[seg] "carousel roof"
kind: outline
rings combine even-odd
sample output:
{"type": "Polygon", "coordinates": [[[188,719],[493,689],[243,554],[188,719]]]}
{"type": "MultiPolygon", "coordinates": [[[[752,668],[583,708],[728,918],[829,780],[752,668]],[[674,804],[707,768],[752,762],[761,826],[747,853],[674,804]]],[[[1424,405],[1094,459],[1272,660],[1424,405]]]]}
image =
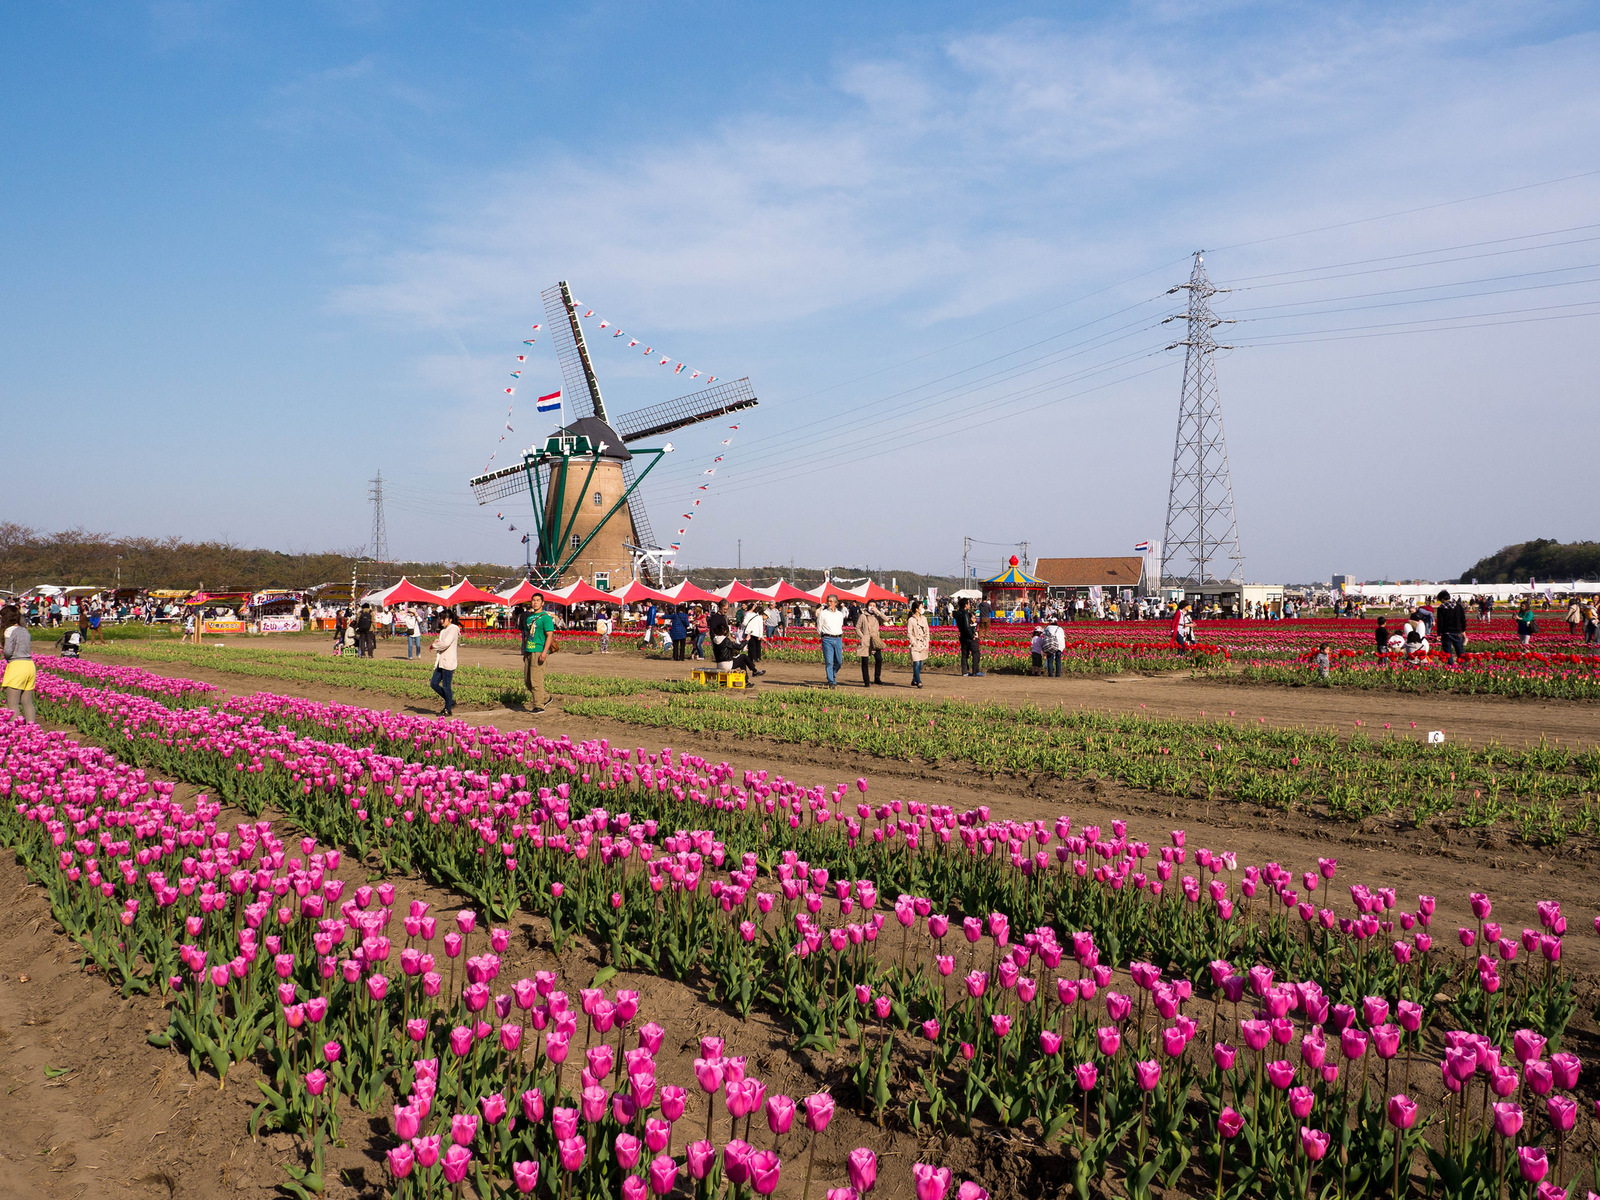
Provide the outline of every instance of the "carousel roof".
{"type": "Polygon", "coordinates": [[[1009,588],[1024,589],[1035,588],[1042,589],[1046,587],[1044,583],[1015,566],[1009,566],[997,576],[981,581],[984,588],[1009,588]]]}

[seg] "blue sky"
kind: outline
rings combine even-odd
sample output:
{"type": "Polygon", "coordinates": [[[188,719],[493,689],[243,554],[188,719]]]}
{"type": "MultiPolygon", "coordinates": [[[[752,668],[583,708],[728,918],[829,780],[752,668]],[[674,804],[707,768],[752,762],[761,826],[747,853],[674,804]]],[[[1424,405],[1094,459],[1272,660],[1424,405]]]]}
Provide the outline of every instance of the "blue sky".
{"type": "MultiPolygon", "coordinates": [[[[10,4],[0,21],[0,403],[8,426],[3,520],[303,549],[356,546],[367,537],[366,480],[379,468],[392,483],[389,538],[395,556],[518,561],[517,538],[463,486],[499,445],[508,375],[549,282],[567,277],[584,304],[694,367],[753,380],[763,404],[741,426],[692,525],[681,521],[725,430],[687,435],[645,488],[658,533],[685,527],[685,563],[759,562],[957,569],[964,535],[1053,555],[1122,553],[1162,532],[1181,371],[1166,292],[1204,247],[1234,345],[1218,364],[1247,575],[1263,580],[1450,575],[1509,540],[1597,536],[1590,503],[1600,311],[1600,13],[1584,4],[679,5],[430,5],[359,0],[254,5],[167,0],[153,4],[10,4]]],[[[609,343],[594,350],[609,402],[620,411],[683,393],[681,378],[609,343]]],[[[547,339],[537,342],[518,388],[512,445],[533,439],[532,397],[560,382],[547,339]]]]}

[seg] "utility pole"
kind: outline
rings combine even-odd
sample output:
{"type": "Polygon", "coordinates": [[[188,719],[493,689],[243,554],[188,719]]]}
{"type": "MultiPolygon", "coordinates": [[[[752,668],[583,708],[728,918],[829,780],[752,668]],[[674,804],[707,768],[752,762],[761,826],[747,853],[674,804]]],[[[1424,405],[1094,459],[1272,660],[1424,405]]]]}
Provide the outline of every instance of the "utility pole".
{"type": "Polygon", "coordinates": [[[380,469],[369,483],[368,497],[373,506],[371,539],[372,543],[371,557],[375,563],[375,582],[380,584],[386,581],[382,574],[382,564],[388,559],[388,553],[384,504],[384,486],[380,469]]]}
{"type": "Polygon", "coordinates": [[[1226,290],[1213,287],[1204,268],[1203,252],[1196,252],[1189,282],[1169,288],[1169,295],[1185,289],[1189,292],[1187,312],[1170,316],[1166,320],[1187,320],[1186,337],[1166,349],[1187,348],[1163,545],[1163,573],[1197,584],[1217,580],[1220,560],[1232,560],[1226,579],[1243,580],[1243,569],[1214,361],[1216,351],[1233,347],[1216,343],[1212,330],[1227,322],[1214,317],[1209,298],[1226,290]]]}
{"type": "Polygon", "coordinates": [[[736,570],[742,570],[742,538],[737,540],[736,565],[736,570]]]}

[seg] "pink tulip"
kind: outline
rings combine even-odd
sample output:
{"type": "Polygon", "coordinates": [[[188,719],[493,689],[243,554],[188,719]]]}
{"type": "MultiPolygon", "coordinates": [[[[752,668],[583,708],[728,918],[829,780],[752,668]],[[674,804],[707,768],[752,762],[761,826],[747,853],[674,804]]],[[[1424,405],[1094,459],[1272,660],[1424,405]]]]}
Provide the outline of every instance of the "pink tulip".
{"type": "Polygon", "coordinates": [[[1160,1078],[1161,1070],[1159,1062],[1155,1060],[1135,1062],[1135,1068],[1136,1080],[1140,1088],[1145,1091],[1152,1091],[1157,1085],[1160,1078]]]}
{"type": "Polygon", "coordinates": [[[465,1146],[459,1144],[451,1146],[445,1151],[441,1168],[445,1182],[455,1184],[462,1182],[465,1178],[473,1157],[471,1151],[465,1146]]]}
{"type": "Polygon", "coordinates": [[[1404,1094],[1397,1094],[1389,1097],[1387,1104],[1387,1115],[1390,1125],[1402,1130],[1411,1128],[1415,1122],[1418,1109],[1417,1104],[1404,1094]]]}
{"type": "Polygon", "coordinates": [[[392,1174],[397,1179],[407,1178],[415,1165],[415,1151],[408,1145],[403,1144],[387,1151],[387,1163],[392,1174]]]}
{"type": "Polygon", "coordinates": [[[688,1170],[692,1178],[699,1180],[705,1179],[716,1156],[710,1140],[700,1140],[691,1143],[685,1148],[688,1170]]]}
{"type": "Polygon", "coordinates": [[[539,1165],[537,1161],[518,1161],[512,1163],[512,1170],[513,1180],[518,1191],[524,1194],[532,1193],[537,1185],[539,1174],[539,1165]]]}
{"type": "Polygon", "coordinates": [[[874,1188],[877,1176],[877,1155],[867,1147],[858,1147],[850,1152],[847,1161],[847,1172],[852,1185],[859,1195],[864,1196],[874,1188]]]}
{"type": "Polygon", "coordinates": [[[805,1110],[805,1122],[808,1130],[814,1134],[824,1132],[833,1116],[835,1106],[833,1098],[828,1093],[816,1093],[805,1098],[803,1102],[805,1110]]]}
{"type": "Polygon", "coordinates": [[[1219,1133],[1223,1138],[1231,1140],[1241,1132],[1245,1123],[1244,1116],[1231,1107],[1225,1107],[1219,1115],[1216,1124],[1219,1133]]]}
{"type": "Polygon", "coordinates": [[[1300,1131],[1302,1150],[1311,1161],[1321,1161],[1326,1154],[1331,1141],[1330,1135],[1324,1132],[1301,1126],[1300,1131]]]}
{"type": "Polygon", "coordinates": [[[1503,1138],[1512,1138],[1522,1129],[1524,1121],[1524,1113],[1521,1107],[1513,1102],[1496,1102],[1493,1107],[1495,1131],[1503,1138]]]}
{"type": "Polygon", "coordinates": [[[952,1181],[952,1173],[950,1169],[916,1162],[912,1167],[914,1186],[917,1200],[943,1200],[952,1181]]]}
{"type": "Polygon", "coordinates": [[[569,1172],[575,1172],[582,1167],[586,1156],[586,1142],[581,1136],[576,1135],[559,1141],[557,1146],[558,1154],[562,1168],[569,1172]]]}
{"type": "MultiPolygon", "coordinates": [[[[649,1174],[651,1191],[657,1196],[665,1196],[672,1192],[680,1168],[676,1160],[663,1154],[652,1161],[649,1167],[649,1174]]],[[[695,1178],[704,1178],[703,1172],[695,1178]]]]}
{"type": "Polygon", "coordinates": [[[1531,1183],[1538,1183],[1544,1179],[1549,1169],[1549,1163],[1545,1150],[1541,1147],[1519,1146],[1517,1150],[1519,1171],[1524,1180],[1531,1183]]]}

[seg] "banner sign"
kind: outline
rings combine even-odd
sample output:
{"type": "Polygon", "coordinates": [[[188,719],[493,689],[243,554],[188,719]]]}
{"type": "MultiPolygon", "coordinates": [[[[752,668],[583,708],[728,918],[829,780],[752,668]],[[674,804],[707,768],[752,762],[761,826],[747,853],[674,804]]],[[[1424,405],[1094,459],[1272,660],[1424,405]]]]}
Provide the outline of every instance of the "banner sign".
{"type": "Polygon", "coordinates": [[[261,619],[258,623],[257,628],[260,633],[299,633],[303,627],[301,619],[290,617],[271,617],[261,619]]]}
{"type": "Polygon", "coordinates": [[[236,619],[205,619],[203,627],[204,633],[211,634],[242,633],[246,630],[246,622],[236,619]]]}

